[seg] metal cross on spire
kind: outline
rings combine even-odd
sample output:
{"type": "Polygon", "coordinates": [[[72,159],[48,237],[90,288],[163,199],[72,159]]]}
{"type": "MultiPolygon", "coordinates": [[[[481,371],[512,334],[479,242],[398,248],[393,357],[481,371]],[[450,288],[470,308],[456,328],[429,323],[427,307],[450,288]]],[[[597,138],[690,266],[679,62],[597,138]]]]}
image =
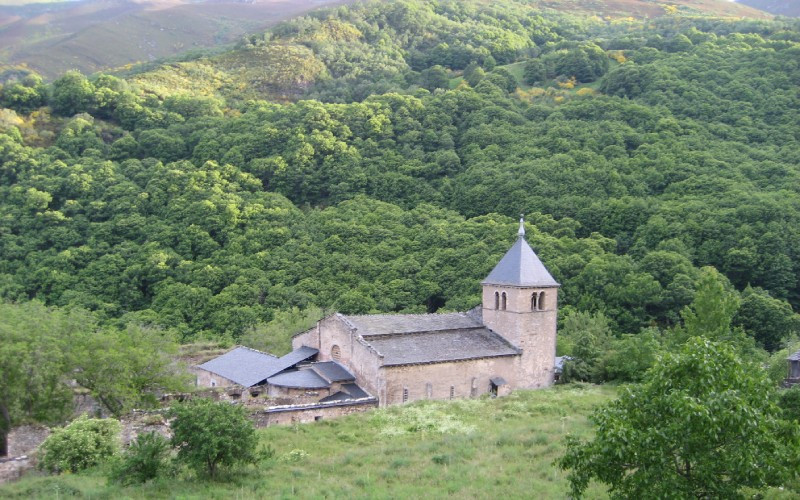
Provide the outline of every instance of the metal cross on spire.
{"type": "Polygon", "coordinates": [[[518,236],[521,238],[525,236],[524,221],[524,214],[521,214],[520,219],[520,224],[518,232],[518,236]]]}

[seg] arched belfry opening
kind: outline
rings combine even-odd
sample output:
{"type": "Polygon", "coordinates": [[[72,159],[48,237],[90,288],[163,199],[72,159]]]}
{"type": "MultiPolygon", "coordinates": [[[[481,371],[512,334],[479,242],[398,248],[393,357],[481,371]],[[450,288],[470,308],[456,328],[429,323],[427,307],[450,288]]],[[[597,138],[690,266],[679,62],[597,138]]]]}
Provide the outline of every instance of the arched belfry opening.
{"type": "Polygon", "coordinates": [[[538,304],[538,310],[544,310],[545,308],[545,292],[543,291],[539,293],[538,304]]]}
{"type": "Polygon", "coordinates": [[[506,310],[507,308],[507,296],[506,292],[502,292],[501,296],[501,300],[500,309],[502,310],[506,310]]]}
{"type": "Polygon", "coordinates": [[[537,292],[534,292],[531,297],[531,310],[534,311],[538,310],[538,296],[539,296],[537,292]]]}
{"type": "Polygon", "coordinates": [[[500,306],[500,293],[496,291],[494,295],[495,300],[494,304],[494,308],[495,310],[499,310],[500,306]]]}

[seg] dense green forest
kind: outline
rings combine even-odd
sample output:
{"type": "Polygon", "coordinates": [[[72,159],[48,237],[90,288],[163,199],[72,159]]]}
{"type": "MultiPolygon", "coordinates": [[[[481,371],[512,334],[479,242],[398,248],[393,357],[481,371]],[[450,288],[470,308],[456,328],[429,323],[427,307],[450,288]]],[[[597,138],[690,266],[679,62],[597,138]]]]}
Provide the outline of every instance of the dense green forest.
{"type": "Polygon", "coordinates": [[[652,21],[610,20],[537,9],[524,2],[438,2],[422,0],[359,4],[311,13],[245,39],[230,53],[167,65],[129,77],[68,73],[51,84],[23,71],[0,90],[0,296],[12,303],[38,299],[52,306],[89,309],[105,324],[134,323],[175,329],[184,341],[202,338],[238,339],[285,311],[316,307],[349,313],[442,311],[470,308],[479,302],[479,283],[514,239],[514,219],[525,212],[531,243],[561,285],[561,316],[599,320],[615,336],[676,326],[710,265],[737,301],[734,323],[769,351],[781,348],[797,331],[800,289],[800,23],[793,21],[734,20],[668,15],[652,21]]]}

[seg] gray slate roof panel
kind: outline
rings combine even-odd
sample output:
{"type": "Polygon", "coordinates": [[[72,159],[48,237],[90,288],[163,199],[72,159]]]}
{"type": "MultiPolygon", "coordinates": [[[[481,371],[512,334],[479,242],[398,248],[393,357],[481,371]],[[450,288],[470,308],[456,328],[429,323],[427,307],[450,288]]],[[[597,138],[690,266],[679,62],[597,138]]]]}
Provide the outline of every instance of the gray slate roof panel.
{"type": "Polygon", "coordinates": [[[274,374],[274,363],[279,359],[274,356],[244,347],[239,347],[198,366],[200,368],[228,379],[237,384],[247,387],[257,384],[274,374]]]}
{"type": "Polygon", "coordinates": [[[275,365],[276,371],[272,374],[275,374],[291,367],[316,355],[319,351],[313,348],[305,346],[303,346],[283,356],[276,361],[275,365]]]}
{"type": "Polygon", "coordinates": [[[527,242],[523,237],[519,237],[482,283],[487,284],[518,286],[553,287],[560,286],[549,273],[541,261],[527,242]]]}
{"type": "Polygon", "coordinates": [[[272,355],[244,347],[238,347],[226,353],[199,366],[200,368],[219,375],[245,387],[251,387],[317,354],[319,350],[304,346],[278,358],[272,355]]]}
{"type": "Polygon", "coordinates": [[[344,366],[334,361],[326,361],[324,362],[318,362],[311,365],[312,369],[316,371],[321,377],[331,382],[338,382],[355,380],[355,376],[348,371],[344,366]]]}
{"type": "Polygon", "coordinates": [[[357,384],[351,383],[349,384],[343,384],[342,389],[348,393],[352,399],[358,399],[370,397],[371,396],[367,393],[360,387],[357,384]]]}
{"type": "Polygon", "coordinates": [[[425,332],[479,327],[482,325],[462,311],[457,313],[435,314],[385,314],[344,316],[355,327],[360,335],[382,335],[404,333],[425,332]]]}
{"type": "Polygon", "coordinates": [[[302,370],[289,371],[273,376],[267,379],[268,384],[281,387],[308,389],[316,389],[327,388],[330,384],[311,369],[300,369],[302,370]]]}
{"type": "Polygon", "coordinates": [[[408,334],[364,336],[364,340],[383,356],[385,366],[442,362],[492,357],[516,355],[520,352],[496,333],[484,327],[476,327],[408,334]]]}
{"type": "Polygon", "coordinates": [[[800,360],[800,350],[796,352],[787,357],[787,360],[793,361],[797,361],[800,360]]]}

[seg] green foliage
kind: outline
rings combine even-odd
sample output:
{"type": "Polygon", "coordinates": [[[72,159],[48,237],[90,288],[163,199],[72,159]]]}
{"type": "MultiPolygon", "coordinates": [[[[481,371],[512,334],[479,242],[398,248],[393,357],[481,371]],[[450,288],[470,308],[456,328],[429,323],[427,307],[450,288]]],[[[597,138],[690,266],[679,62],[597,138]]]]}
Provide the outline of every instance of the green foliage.
{"type": "Polygon", "coordinates": [[[800,442],[797,430],[782,420],[774,388],[757,366],[742,361],[729,346],[694,337],[678,353],[665,355],[648,374],[642,385],[626,389],[618,400],[595,411],[592,418],[596,428],[596,437],[590,442],[569,438],[567,452],[560,462],[562,468],[570,470],[569,478],[574,496],[581,496],[593,479],[607,484],[614,498],[661,497],[689,498],[706,497],[744,498],[742,488],[762,488],[768,485],[780,485],[797,472],[796,449],[800,442]]]}
{"type": "Polygon", "coordinates": [[[39,464],[42,468],[51,472],[78,472],[103,463],[119,452],[119,435],[121,428],[119,421],[112,419],[90,419],[83,415],[63,428],[54,430],[52,434],[43,442],[40,448],[41,455],[39,464]]]}
{"type": "Polygon", "coordinates": [[[143,483],[161,476],[170,475],[170,465],[168,461],[171,450],[169,440],[157,432],[148,432],[139,435],[130,444],[123,454],[119,463],[115,468],[112,474],[112,479],[122,484],[132,484],[143,483]]]}
{"type": "Polygon", "coordinates": [[[54,424],[64,420],[72,410],[72,391],[63,381],[73,366],[70,361],[71,340],[77,333],[90,326],[93,318],[79,311],[74,311],[68,314],[60,311],[49,311],[40,302],[31,302],[18,306],[0,303],[0,364],[4,368],[0,381],[0,457],[6,454],[6,439],[11,427],[27,421],[33,421],[54,424]]]}
{"type": "Polygon", "coordinates": [[[94,398],[116,417],[134,408],[151,407],[157,403],[155,394],[166,392],[178,392],[186,388],[186,376],[180,366],[175,363],[174,356],[177,352],[177,344],[170,334],[157,329],[133,325],[121,330],[107,329],[100,331],[87,331],[73,340],[74,363],[77,368],[75,379],[81,386],[89,390],[94,398]]]}
{"type": "Polygon", "coordinates": [[[307,330],[314,326],[324,315],[322,309],[312,306],[302,310],[296,307],[286,311],[276,311],[270,322],[258,324],[250,328],[239,340],[240,344],[262,351],[277,355],[281,355],[291,351],[291,337],[296,334],[307,330]]]}
{"type": "Polygon", "coordinates": [[[204,473],[211,477],[216,477],[220,467],[228,467],[236,464],[253,462],[256,458],[257,438],[252,422],[247,418],[244,407],[222,402],[218,403],[207,399],[193,399],[188,402],[174,406],[171,410],[171,415],[174,419],[170,425],[173,432],[172,445],[178,449],[177,459],[196,470],[198,474],[204,473]]]}
{"type": "Polygon", "coordinates": [[[578,311],[570,314],[564,319],[563,324],[559,331],[559,335],[565,338],[573,346],[566,354],[573,358],[565,362],[562,375],[563,382],[595,380],[599,378],[598,368],[602,354],[608,347],[611,332],[608,319],[601,313],[594,314],[578,311]]]}
{"type": "Polygon", "coordinates": [[[539,59],[531,59],[526,62],[524,69],[524,80],[526,84],[531,85],[544,81],[547,76],[547,70],[545,64],[539,59]]]}
{"type": "Polygon", "coordinates": [[[51,105],[55,113],[65,116],[71,116],[77,113],[89,111],[94,103],[94,97],[95,89],[92,83],[82,74],[76,71],[69,71],[60,78],[54,81],[53,85],[51,105]]]}
{"type": "Polygon", "coordinates": [[[764,289],[747,287],[742,293],[740,306],[733,320],[734,325],[742,327],[748,334],[753,336],[759,345],[771,352],[780,348],[786,340],[793,336],[796,336],[800,327],[800,318],[786,302],[774,298],[764,289]]]}
{"type": "Polygon", "coordinates": [[[662,352],[662,334],[656,329],[652,328],[644,330],[638,334],[625,334],[618,339],[614,339],[606,349],[598,363],[596,379],[607,381],[638,382],[644,378],[647,371],[655,365],[659,356],[662,352]]]}

